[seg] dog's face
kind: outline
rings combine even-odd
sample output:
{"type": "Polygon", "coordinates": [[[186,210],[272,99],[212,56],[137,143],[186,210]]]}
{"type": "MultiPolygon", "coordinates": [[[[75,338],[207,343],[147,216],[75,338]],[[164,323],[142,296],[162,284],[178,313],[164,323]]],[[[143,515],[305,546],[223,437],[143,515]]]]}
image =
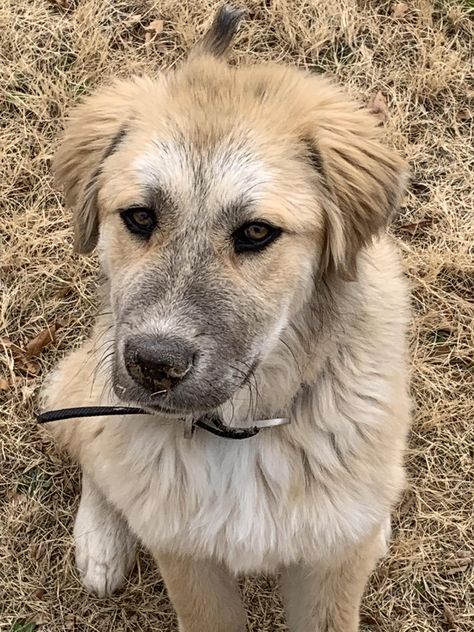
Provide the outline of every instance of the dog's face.
{"type": "Polygon", "coordinates": [[[211,409],[230,399],[280,343],[282,333],[311,302],[320,277],[333,274],[355,275],[356,254],[383,225],[400,197],[403,163],[378,143],[372,123],[328,83],[282,68],[232,69],[204,52],[175,75],[160,79],[121,82],[89,99],[76,113],[56,160],[56,172],[75,211],[76,244],[79,251],[88,252],[97,244],[102,267],[109,281],[111,307],[115,330],[113,381],[118,397],[153,408],[180,413],[211,409]]]}

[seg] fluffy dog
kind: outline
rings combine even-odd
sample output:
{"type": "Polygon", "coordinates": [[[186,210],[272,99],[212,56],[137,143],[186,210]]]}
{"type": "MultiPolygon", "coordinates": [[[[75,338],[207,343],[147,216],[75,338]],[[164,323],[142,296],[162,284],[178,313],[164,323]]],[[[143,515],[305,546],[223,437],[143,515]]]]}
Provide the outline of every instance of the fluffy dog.
{"type": "Polygon", "coordinates": [[[117,589],[133,564],[137,539],[155,555],[184,632],[235,632],[245,630],[245,615],[239,598],[236,575],[249,572],[279,572],[291,632],[351,632],[358,629],[359,602],[369,574],[384,549],[391,510],[404,485],[403,454],[409,422],[406,333],[410,302],[399,259],[384,230],[403,193],[406,177],[405,163],[381,143],[375,122],[326,79],[274,64],[232,68],[223,59],[242,14],[225,7],[219,11],[208,33],[179,70],[156,77],[119,81],[86,99],[74,112],[55,160],[55,173],[74,212],[76,250],[87,254],[97,247],[104,276],[103,308],[91,339],[62,361],[44,388],[44,407],[129,404],[142,407],[153,414],[64,421],[52,424],[54,435],[83,466],[82,496],[75,526],[77,564],[85,587],[103,596],[117,589]],[[240,441],[217,437],[198,427],[191,439],[183,436],[183,416],[196,418],[211,410],[228,426],[251,426],[257,418],[287,417],[291,422],[240,441]]]}

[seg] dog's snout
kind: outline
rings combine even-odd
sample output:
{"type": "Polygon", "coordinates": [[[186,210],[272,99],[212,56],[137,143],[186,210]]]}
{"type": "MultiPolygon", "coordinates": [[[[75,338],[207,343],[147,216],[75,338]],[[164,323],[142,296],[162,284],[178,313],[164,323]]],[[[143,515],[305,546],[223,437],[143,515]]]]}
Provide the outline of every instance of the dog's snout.
{"type": "Polygon", "coordinates": [[[186,377],[192,369],[195,355],[194,351],[184,342],[178,339],[170,339],[151,337],[138,337],[130,340],[126,343],[124,353],[124,360],[127,371],[134,381],[153,394],[160,394],[170,390],[186,377]]]}

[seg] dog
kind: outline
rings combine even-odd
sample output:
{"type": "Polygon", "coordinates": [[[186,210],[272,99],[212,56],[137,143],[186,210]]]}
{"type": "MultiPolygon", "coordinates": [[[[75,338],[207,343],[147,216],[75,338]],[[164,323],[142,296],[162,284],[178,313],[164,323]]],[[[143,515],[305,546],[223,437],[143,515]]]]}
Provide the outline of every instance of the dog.
{"type": "Polygon", "coordinates": [[[156,558],[183,632],[242,632],[246,625],[236,577],[248,573],[279,573],[289,629],[293,632],[351,632],[358,629],[359,606],[367,579],[386,547],[392,509],[405,485],[403,458],[409,422],[407,327],[409,320],[409,293],[397,252],[385,229],[404,192],[408,172],[404,161],[382,143],[376,122],[328,79],[281,65],[228,66],[225,58],[242,16],[242,12],[226,6],[218,11],[209,30],[179,69],[154,77],[116,81],[88,98],[73,112],[53,164],[55,175],[73,212],[76,251],[86,254],[97,249],[103,275],[102,308],[90,340],[61,360],[43,388],[42,407],[137,405],[149,413],[55,422],[50,427],[56,439],[82,466],[82,494],[74,529],[77,565],[85,588],[103,597],[118,589],[133,566],[138,541],[156,558]],[[259,420],[288,419],[289,424],[266,428],[240,441],[195,427],[189,436],[184,427],[206,414],[218,417],[221,429],[250,428],[259,420]]]}

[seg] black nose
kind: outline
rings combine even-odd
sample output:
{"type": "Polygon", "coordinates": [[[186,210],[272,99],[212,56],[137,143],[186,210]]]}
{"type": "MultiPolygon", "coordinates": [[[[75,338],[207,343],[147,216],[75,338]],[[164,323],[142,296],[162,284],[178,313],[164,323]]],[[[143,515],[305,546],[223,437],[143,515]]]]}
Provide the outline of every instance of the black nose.
{"type": "Polygon", "coordinates": [[[194,355],[194,350],[190,349],[183,341],[173,338],[137,337],[127,341],[124,350],[124,360],[127,371],[134,381],[142,386],[152,394],[158,394],[168,391],[178,384],[192,370],[194,355]]]}

